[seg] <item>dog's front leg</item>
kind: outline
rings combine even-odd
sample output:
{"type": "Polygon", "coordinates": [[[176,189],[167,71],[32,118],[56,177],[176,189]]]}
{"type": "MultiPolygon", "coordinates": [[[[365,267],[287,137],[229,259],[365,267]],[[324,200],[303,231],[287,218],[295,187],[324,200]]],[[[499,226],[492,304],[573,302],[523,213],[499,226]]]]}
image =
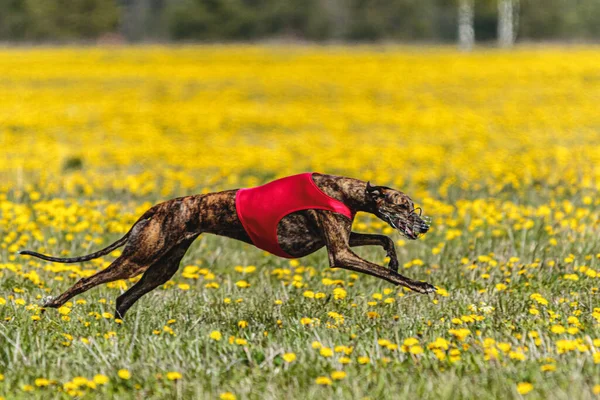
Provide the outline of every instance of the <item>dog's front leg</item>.
{"type": "Polygon", "coordinates": [[[317,210],[315,212],[318,224],[322,231],[329,257],[330,266],[342,268],[371,275],[388,281],[394,284],[403,286],[420,293],[430,293],[436,290],[434,286],[428,283],[416,281],[403,276],[392,270],[370,262],[361,258],[352,251],[349,246],[351,227],[351,221],[347,217],[327,211],[317,210]]]}
{"type": "Polygon", "coordinates": [[[393,240],[385,235],[373,234],[366,234],[351,232],[349,242],[350,247],[354,247],[371,245],[380,246],[386,251],[386,254],[390,259],[388,267],[397,273],[399,265],[393,240]]]}

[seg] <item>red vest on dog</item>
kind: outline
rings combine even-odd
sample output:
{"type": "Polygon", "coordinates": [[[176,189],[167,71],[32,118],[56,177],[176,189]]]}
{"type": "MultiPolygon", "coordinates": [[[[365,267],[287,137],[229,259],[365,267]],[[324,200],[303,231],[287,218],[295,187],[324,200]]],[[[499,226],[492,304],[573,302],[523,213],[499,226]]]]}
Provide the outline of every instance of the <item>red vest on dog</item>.
{"type": "Polygon", "coordinates": [[[296,258],[283,251],[279,245],[277,237],[277,228],[279,221],[287,215],[297,211],[309,209],[316,209],[332,211],[346,216],[350,219],[354,219],[354,214],[344,203],[329,196],[320,190],[312,179],[312,173],[305,173],[279,179],[255,188],[239,189],[236,194],[236,206],[237,214],[244,228],[255,246],[278,256],[286,258],[296,258]]]}

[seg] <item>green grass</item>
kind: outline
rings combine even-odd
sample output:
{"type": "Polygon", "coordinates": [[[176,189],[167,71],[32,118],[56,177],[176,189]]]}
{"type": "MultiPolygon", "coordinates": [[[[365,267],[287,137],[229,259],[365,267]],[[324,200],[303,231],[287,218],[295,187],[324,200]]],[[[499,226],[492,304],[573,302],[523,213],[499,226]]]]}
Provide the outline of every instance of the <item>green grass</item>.
{"type": "MultiPolygon", "coordinates": [[[[204,46],[143,46],[4,49],[0,63],[0,397],[7,399],[90,398],[107,399],[219,398],[256,399],[309,398],[508,399],[597,399],[600,392],[600,145],[600,115],[598,107],[600,53],[597,46],[522,48],[509,51],[485,49],[464,55],[453,48],[212,45],[204,46]],[[23,248],[59,255],[82,255],[101,248],[120,237],[151,204],[177,196],[256,185],[273,178],[309,170],[355,177],[404,191],[433,218],[433,229],[419,241],[397,243],[402,274],[430,282],[448,291],[426,296],[408,292],[374,278],[330,269],[324,249],[299,261],[297,266],[236,241],[203,235],[190,249],[173,281],[141,298],[121,325],[111,319],[119,285],[102,285],[74,299],[68,309],[40,311],[41,298],[58,295],[81,278],[107,266],[115,255],[83,264],[59,265],[14,255],[23,248]],[[324,357],[312,342],[335,350],[336,346],[353,347],[352,354],[324,357]],[[189,264],[205,268],[215,279],[181,273],[189,264]],[[317,384],[335,371],[345,371],[346,377],[329,385],[317,384]],[[247,276],[235,270],[237,265],[258,267],[247,276]],[[318,298],[304,297],[305,290],[324,294],[318,298]],[[294,352],[296,360],[288,364],[282,355],[294,352]],[[214,330],[223,334],[219,343],[209,337],[214,330]],[[251,284],[245,290],[235,285],[243,278],[251,284]],[[168,380],[169,372],[181,373],[181,380],[168,380]],[[341,287],[348,293],[342,300],[334,297],[341,287]]],[[[355,230],[390,234],[396,242],[402,238],[379,221],[361,216],[355,230]]],[[[382,248],[359,248],[357,252],[373,262],[385,263],[382,248]]]]}
{"type": "MultiPolygon", "coordinates": [[[[314,267],[295,274],[287,260],[279,259],[235,241],[204,235],[192,247],[181,265],[197,264],[215,274],[219,289],[206,289],[204,279],[185,279],[178,273],[173,282],[190,284],[190,290],[180,290],[177,285],[160,288],[142,298],[131,310],[122,324],[93,314],[112,313],[120,289],[101,286],[74,299],[86,299],[86,304],[74,304],[66,322],[56,310],[40,311],[16,304],[8,297],[23,298],[28,303],[39,304],[42,296],[59,294],[77,279],[69,274],[43,271],[47,263],[20,258],[15,261],[35,270],[45,279],[44,290],[3,266],[0,294],[8,300],[0,309],[1,366],[4,379],[0,384],[0,394],[7,398],[69,398],[62,385],[80,375],[90,380],[97,374],[107,375],[111,381],[94,389],[82,386],[79,394],[87,398],[218,398],[222,392],[232,392],[239,398],[383,398],[519,398],[516,388],[518,382],[531,382],[535,387],[529,398],[591,398],[594,385],[600,384],[600,365],[594,364],[589,353],[556,354],[556,341],[562,338],[600,338],[598,323],[590,316],[594,307],[598,307],[597,279],[581,278],[578,282],[562,279],[565,269],[541,264],[533,268],[528,260],[508,268],[505,261],[536,244],[527,233],[501,239],[454,239],[439,254],[433,255],[430,250],[441,237],[434,233],[399,248],[401,262],[418,258],[425,264],[404,269],[404,273],[448,289],[449,296],[421,295],[394,289],[390,284],[365,275],[352,280],[348,271],[329,269],[325,249],[300,260],[300,266],[314,267]],[[503,356],[498,360],[484,361],[483,338],[510,343],[513,348],[527,346],[526,360],[520,361],[503,356]],[[439,337],[445,338],[460,350],[461,361],[438,360],[425,346],[439,337]],[[326,358],[310,345],[316,341],[331,349],[339,345],[352,346],[351,364],[343,366],[337,361],[341,354],[326,358]],[[565,321],[577,309],[583,329],[575,336],[552,334],[548,327],[565,321]],[[379,338],[401,345],[410,336],[418,339],[425,353],[416,355],[378,345],[379,338]],[[539,293],[550,301],[548,308],[561,315],[550,323],[543,306],[539,316],[530,315],[531,293],[539,293]],[[340,279],[346,284],[347,298],[334,300],[332,286],[323,285],[322,278],[340,279]],[[328,375],[335,370],[345,370],[347,377],[328,386],[315,385],[315,378],[328,375]],[[393,304],[368,305],[374,293],[383,293],[383,289],[392,289],[393,304]],[[493,250],[502,267],[486,268],[486,262],[470,262],[493,250]],[[484,320],[458,326],[450,320],[471,314],[484,315],[484,320]],[[467,327],[472,333],[462,342],[452,338],[448,329],[467,327]],[[472,312],[467,307],[483,303],[496,309],[488,314],[472,312]],[[344,316],[343,324],[327,327],[331,310],[344,316]],[[257,271],[246,275],[233,270],[236,265],[257,265],[257,271]],[[555,372],[541,372],[546,357],[554,357],[555,372]],[[510,271],[511,282],[500,292],[493,287],[510,271]],[[327,294],[322,300],[303,297],[305,289],[327,294]],[[319,326],[302,326],[302,317],[320,318],[319,326]],[[528,335],[530,331],[538,331],[543,342],[537,347],[528,335]],[[36,387],[37,377],[57,381],[47,387],[36,387]],[[246,345],[228,344],[229,335],[248,340],[246,345]],[[169,381],[165,376],[170,370],[182,373],[181,380],[169,381]],[[279,279],[272,271],[283,268],[291,271],[287,278],[279,279]],[[129,369],[132,377],[126,381],[117,376],[118,369],[129,369]],[[298,358],[288,365],[281,357],[285,353],[294,352],[298,358]],[[224,337],[217,343],[208,337],[211,331],[219,330],[224,337]],[[252,286],[241,290],[234,283],[245,278],[252,286]],[[306,285],[302,289],[288,284],[295,277],[306,285]],[[365,313],[376,310],[380,317],[371,320],[365,313]],[[357,359],[368,355],[370,363],[362,366],[357,359]],[[249,322],[246,328],[237,327],[240,320],[249,322]],[[490,275],[489,279],[480,278],[483,269],[490,275]],[[30,319],[35,313],[42,317],[38,322],[30,319]],[[465,266],[460,259],[466,255],[470,261],[465,266]],[[25,385],[33,385],[34,391],[24,391],[25,385]],[[174,335],[162,330],[168,324],[174,335]],[[63,282],[50,279],[62,275],[63,282]]],[[[558,246],[542,252],[544,261],[560,259],[587,246],[577,241],[566,251],[558,246]]],[[[383,263],[382,249],[358,249],[362,256],[383,263]]],[[[55,251],[64,243],[60,242],[50,251],[55,251]]],[[[591,267],[598,262],[594,256],[591,267]]]]}

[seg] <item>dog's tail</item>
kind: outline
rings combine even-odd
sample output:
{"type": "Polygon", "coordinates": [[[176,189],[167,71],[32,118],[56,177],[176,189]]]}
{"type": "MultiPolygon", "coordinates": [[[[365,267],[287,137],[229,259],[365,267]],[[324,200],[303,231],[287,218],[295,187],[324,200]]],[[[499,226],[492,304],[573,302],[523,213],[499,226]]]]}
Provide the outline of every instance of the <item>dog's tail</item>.
{"type": "Polygon", "coordinates": [[[124,245],[127,241],[129,237],[130,231],[127,234],[118,240],[107,247],[103,249],[91,254],[78,257],[68,258],[61,258],[57,257],[49,256],[39,253],[27,250],[23,250],[18,252],[18,254],[23,255],[27,255],[32,256],[48,261],[62,263],[74,263],[88,261],[105,255],[110,253],[114,250],[124,245]]]}

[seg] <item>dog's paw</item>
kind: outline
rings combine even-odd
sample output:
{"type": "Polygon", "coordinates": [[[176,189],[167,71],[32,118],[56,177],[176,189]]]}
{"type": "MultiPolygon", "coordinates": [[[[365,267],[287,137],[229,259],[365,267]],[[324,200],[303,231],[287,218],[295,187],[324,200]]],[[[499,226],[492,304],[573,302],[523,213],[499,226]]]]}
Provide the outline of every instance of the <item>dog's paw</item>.
{"type": "Polygon", "coordinates": [[[419,293],[423,294],[427,294],[432,293],[437,291],[436,287],[426,282],[415,282],[415,283],[411,289],[419,293]]]}
{"type": "Polygon", "coordinates": [[[54,302],[54,297],[50,296],[46,296],[41,299],[41,307],[51,307],[49,308],[55,307],[54,302]]]}

